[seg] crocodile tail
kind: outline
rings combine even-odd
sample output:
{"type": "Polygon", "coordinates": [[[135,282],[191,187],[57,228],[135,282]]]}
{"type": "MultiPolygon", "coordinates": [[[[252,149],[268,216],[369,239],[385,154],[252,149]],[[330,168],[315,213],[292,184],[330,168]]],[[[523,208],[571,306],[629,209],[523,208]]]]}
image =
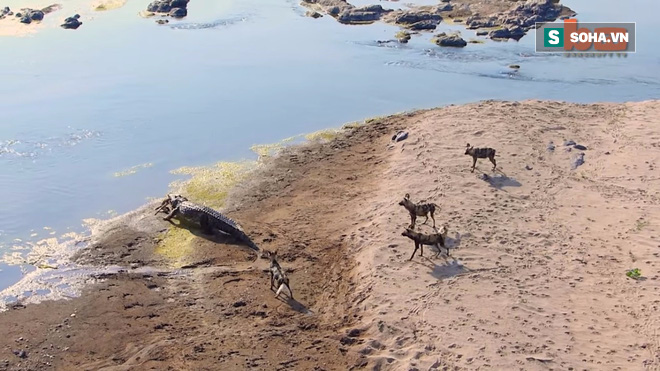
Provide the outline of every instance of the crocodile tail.
{"type": "Polygon", "coordinates": [[[259,249],[259,248],[245,233],[241,231],[239,236],[241,240],[245,242],[247,245],[253,249],[258,251],[259,249]]]}

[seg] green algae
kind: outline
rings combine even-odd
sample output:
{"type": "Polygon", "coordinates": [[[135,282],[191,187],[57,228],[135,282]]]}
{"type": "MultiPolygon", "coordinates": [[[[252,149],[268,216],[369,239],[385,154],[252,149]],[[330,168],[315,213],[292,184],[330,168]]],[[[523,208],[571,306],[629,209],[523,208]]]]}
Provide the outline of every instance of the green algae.
{"type": "Polygon", "coordinates": [[[157,245],[154,252],[156,254],[168,259],[173,266],[180,266],[185,265],[185,261],[186,257],[190,256],[194,250],[194,246],[193,242],[196,236],[186,229],[177,227],[171,227],[160,236],[160,240],[157,245]]]}

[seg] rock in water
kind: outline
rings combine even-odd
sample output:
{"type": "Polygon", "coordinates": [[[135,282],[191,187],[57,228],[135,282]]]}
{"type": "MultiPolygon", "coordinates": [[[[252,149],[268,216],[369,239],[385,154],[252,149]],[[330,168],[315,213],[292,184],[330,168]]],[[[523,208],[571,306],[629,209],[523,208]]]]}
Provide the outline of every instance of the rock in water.
{"type": "Polygon", "coordinates": [[[184,8],[172,8],[169,13],[170,16],[176,18],[182,18],[186,16],[187,16],[187,10],[184,8]]]}
{"type": "Polygon", "coordinates": [[[372,23],[376,21],[380,20],[381,16],[386,13],[392,11],[384,9],[379,5],[372,5],[363,7],[347,9],[343,11],[337,16],[337,20],[341,23],[346,24],[365,24],[372,23]]]}
{"type": "Polygon", "coordinates": [[[444,33],[436,34],[432,41],[436,44],[440,46],[447,47],[465,47],[468,43],[457,34],[448,34],[444,33]]]}
{"type": "Polygon", "coordinates": [[[69,29],[77,29],[83,23],[79,21],[80,15],[76,14],[74,16],[66,18],[64,22],[61,26],[62,28],[69,29]]]}
{"type": "Polygon", "coordinates": [[[29,17],[32,21],[39,21],[43,20],[44,16],[44,12],[40,10],[29,9],[26,13],[25,15],[29,17]]]}
{"type": "Polygon", "coordinates": [[[166,13],[170,16],[176,18],[182,18],[187,16],[187,8],[188,0],[156,0],[147,5],[147,11],[154,13],[166,13]]]}

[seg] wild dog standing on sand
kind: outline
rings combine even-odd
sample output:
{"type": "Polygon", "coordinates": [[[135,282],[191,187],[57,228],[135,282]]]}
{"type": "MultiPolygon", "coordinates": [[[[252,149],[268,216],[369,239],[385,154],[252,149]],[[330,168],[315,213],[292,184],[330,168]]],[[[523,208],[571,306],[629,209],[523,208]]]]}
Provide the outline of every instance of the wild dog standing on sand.
{"type": "Polygon", "coordinates": [[[289,279],[277,261],[277,251],[273,252],[265,251],[265,256],[270,259],[270,267],[269,269],[271,286],[270,287],[272,291],[273,287],[277,288],[276,297],[279,296],[285,286],[286,286],[290,294],[291,299],[293,299],[293,294],[291,289],[289,285],[289,279]]]}
{"type": "Polygon", "coordinates": [[[450,255],[449,250],[444,243],[444,238],[442,234],[437,234],[427,235],[420,233],[415,232],[408,228],[402,234],[402,236],[405,236],[413,240],[415,244],[415,248],[409,260],[412,260],[419,247],[420,250],[420,256],[423,256],[423,245],[431,245],[435,246],[438,251],[435,257],[438,257],[441,252],[440,246],[446,249],[448,257],[450,255]]]}
{"type": "Polygon", "coordinates": [[[434,213],[438,207],[436,204],[432,203],[420,204],[416,204],[410,201],[410,194],[405,194],[404,198],[399,204],[405,208],[410,214],[411,220],[410,229],[414,229],[417,216],[425,216],[426,218],[423,224],[425,224],[428,220],[429,213],[433,221],[433,226],[435,229],[435,224],[434,213]]]}
{"type": "Polygon", "coordinates": [[[476,165],[477,159],[482,158],[488,158],[493,164],[493,171],[496,167],[496,162],[495,158],[496,150],[491,148],[477,148],[471,147],[469,143],[468,143],[466,148],[465,155],[470,155],[473,159],[473,164],[471,172],[475,172],[474,171],[476,165]]]}

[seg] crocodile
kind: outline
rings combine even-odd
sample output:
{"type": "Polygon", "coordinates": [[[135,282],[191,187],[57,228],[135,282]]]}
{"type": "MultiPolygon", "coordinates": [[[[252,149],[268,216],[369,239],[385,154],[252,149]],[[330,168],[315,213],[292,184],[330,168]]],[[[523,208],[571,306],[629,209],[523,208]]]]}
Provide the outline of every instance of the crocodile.
{"type": "Polygon", "coordinates": [[[203,231],[211,236],[215,229],[232,236],[245,243],[255,250],[260,250],[245,233],[242,227],[236,222],[230,218],[211,208],[191,202],[185,197],[179,194],[169,194],[167,198],[156,209],[156,214],[163,212],[169,214],[163,220],[169,221],[175,216],[179,215],[192,222],[199,224],[203,231]]]}

